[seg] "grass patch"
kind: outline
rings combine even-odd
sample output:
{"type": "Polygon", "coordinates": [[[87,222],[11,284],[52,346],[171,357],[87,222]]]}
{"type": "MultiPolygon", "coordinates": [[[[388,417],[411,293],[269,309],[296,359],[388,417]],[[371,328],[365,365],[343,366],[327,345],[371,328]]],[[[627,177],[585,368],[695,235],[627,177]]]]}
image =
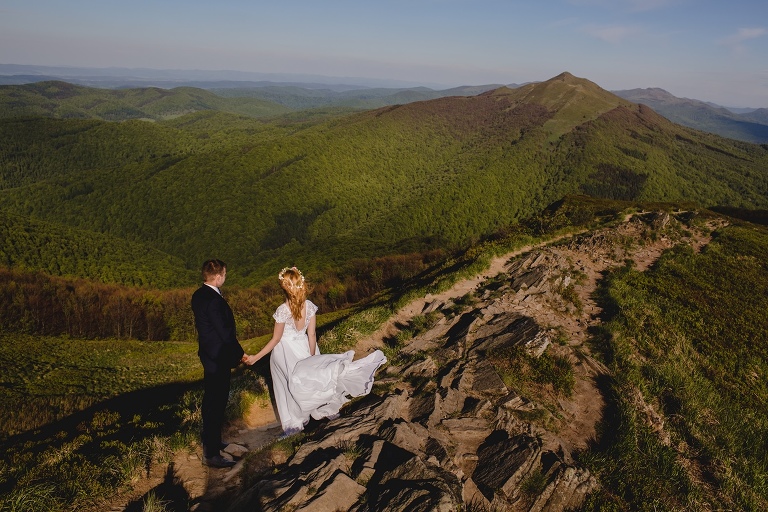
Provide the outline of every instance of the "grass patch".
{"type": "Polygon", "coordinates": [[[339,323],[323,333],[319,336],[318,343],[323,353],[342,353],[352,348],[356,345],[357,341],[372,333],[391,316],[392,310],[383,306],[378,306],[359,311],[346,318],[339,323]]]}
{"type": "Polygon", "coordinates": [[[699,255],[685,247],[667,251],[652,269],[643,273],[626,267],[612,274],[600,292],[602,305],[612,318],[595,343],[616,378],[605,385],[611,408],[604,427],[599,450],[584,456],[584,461],[597,473],[611,497],[602,492],[590,498],[586,510],[601,510],[603,506],[620,506],[625,509],[646,510],[720,509],[756,511],[768,509],[768,413],[764,404],[768,402],[768,290],[768,230],[754,226],[734,225],[715,232],[713,242],[699,255]],[[638,403],[638,397],[655,406],[665,420],[664,427],[668,442],[649,427],[649,422],[638,403]]]}
{"type": "Polygon", "coordinates": [[[227,418],[230,420],[244,418],[255,403],[270,403],[270,396],[267,382],[265,378],[254,371],[246,371],[231,380],[230,394],[226,412],[227,418]]]}
{"type": "Polygon", "coordinates": [[[200,424],[200,370],[195,343],[147,342],[119,340],[74,340],[65,338],[1,335],[2,381],[8,385],[0,387],[3,431],[0,444],[0,510],[61,510],[87,507],[96,500],[110,495],[136,477],[147,473],[154,464],[167,463],[174,451],[187,446],[197,438],[200,424]],[[37,502],[51,505],[30,505],[37,502]]]}
{"type": "Polygon", "coordinates": [[[155,494],[155,493],[151,491],[146,497],[143,502],[142,512],[169,512],[167,507],[171,502],[164,500],[155,494]]]}
{"type": "Polygon", "coordinates": [[[539,496],[544,490],[547,484],[547,479],[544,474],[537,470],[528,475],[521,483],[520,486],[521,491],[531,500],[539,496]]]}
{"type": "Polygon", "coordinates": [[[561,396],[571,396],[575,382],[575,377],[571,363],[564,357],[544,352],[539,358],[529,354],[523,347],[513,347],[493,351],[488,354],[489,359],[499,372],[507,387],[520,390],[524,394],[537,394],[535,389],[543,385],[550,385],[555,393],[561,396]],[[531,383],[539,385],[534,388],[531,383]]]}
{"type": "Polygon", "coordinates": [[[0,406],[4,411],[0,423],[0,434],[4,436],[19,434],[59,420],[110,398],[165,383],[182,382],[190,383],[201,377],[196,343],[176,342],[144,342],[132,340],[78,340],[67,338],[0,334],[0,378],[5,385],[0,388],[0,406]]]}
{"type": "Polygon", "coordinates": [[[15,488],[8,494],[0,499],[0,511],[5,512],[27,512],[31,511],[48,512],[54,512],[62,509],[63,505],[57,495],[56,490],[52,484],[34,484],[21,488],[15,488]]]}

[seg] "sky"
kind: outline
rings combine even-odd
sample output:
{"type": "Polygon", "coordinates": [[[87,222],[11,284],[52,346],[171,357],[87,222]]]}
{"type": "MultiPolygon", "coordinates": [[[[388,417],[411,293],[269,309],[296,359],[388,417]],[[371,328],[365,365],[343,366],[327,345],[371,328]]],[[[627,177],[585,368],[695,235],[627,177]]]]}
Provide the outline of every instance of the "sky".
{"type": "Polygon", "coordinates": [[[230,70],[269,73],[287,73],[399,80],[441,89],[460,85],[515,84],[546,80],[566,71],[609,90],[659,87],[677,96],[733,107],[768,108],[768,0],[377,0],[161,0],[0,0],[0,64],[90,67],[115,67],[190,70],[230,70]]]}

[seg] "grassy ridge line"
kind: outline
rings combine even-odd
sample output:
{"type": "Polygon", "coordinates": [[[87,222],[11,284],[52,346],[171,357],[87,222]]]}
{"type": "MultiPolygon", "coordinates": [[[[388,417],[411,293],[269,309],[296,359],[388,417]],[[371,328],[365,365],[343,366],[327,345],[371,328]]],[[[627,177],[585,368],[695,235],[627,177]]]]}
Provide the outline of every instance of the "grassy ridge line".
{"type": "MultiPolygon", "coordinates": [[[[193,439],[198,419],[195,404],[199,405],[196,384],[181,382],[181,387],[167,388],[160,386],[148,388],[149,395],[164,402],[145,411],[136,406],[144,405],[144,398],[130,400],[133,408],[119,409],[106,401],[107,410],[96,406],[77,418],[73,426],[57,436],[59,424],[41,435],[32,435],[25,443],[15,442],[0,464],[0,490],[7,492],[3,506],[10,506],[11,500],[37,499],[44,504],[52,504],[50,509],[40,505],[39,510],[63,510],[70,506],[84,506],[95,497],[109,494],[138,471],[143,470],[146,461],[166,460],[171,447],[180,449],[193,439]],[[121,469],[107,474],[102,471],[106,467],[121,469]],[[30,455],[39,448],[39,455],[30,455]]],[[[319,317],[325,351],[336,340],[352,344],[362,334],[373,331],[395,311],[409,302],[412,297],[447,289],[457,281],[483,271],[492,257],[532,242],[541,241],[574,228],[562,225],[571,219],[581,219],[584,226],[597,216],[597,224],[619,222],[627,208],[643,206],[619,202],[608,204],[581,198],[581,203],[572,199],[564,201],[559,208],[531,221],[540,231],[513,233],[506,237],[479,244],[475,251],[435,267],[414,279],[413,286],[378,297],[362,308],[319,317]],[[329,335],[338,328],[337,335],[329,335]]],[[[659,475],[647,473],[649,468],[656,472],[658,461],[641,457],[655,457],[655,451],[642,451],[638,460],[622,458],[623,467],[633,467],[639,476],[620,485],[609,480],[609,494],[632,488],[655,490],[659,475]]],[[[616,437],[627,440],[628,444],[623,446],[632,456],[636,456],[638,434],[623,429],[637,423],[636,411],[633,424],[607,425],[611,432],[619,431],[616,437]]],[[[141,347],[154,345],[136,343],[139,364],[131,365],[140,373],[152,374],[143,369],[163,366],[153,352],[144,353],[141,347]]],[[[626,471],[598,468],[596,464],[607,464],[603,459],[623,455],[620,450],[595,453],[595,472],[610,472],[620,478],[626,471]]],[[[179,344],[188,362],[181,366],[192,372],[199,371],[192,344],[179,344]]],[[[740,252],[732,260],[737,263],[747,255],[755,262],[764,261],[759,238],[751,252],[740,252]]],[[[615,509],[642,509],[642,503],[660,504],[660,500],[628,497],[626,504],[615,509]]],[[[614,504],[610,495],[593,497],[594,510],[605,510],[614,504]]],[[[250,353],[264,344],[265,337],[242,341],[250,353]]],[[[617,386],[616,399],[631,405],[632,394],[617,386]]],[[[2,367],[10,370],[20,366],[15,360],[7,364],[2,367]]],[[[676,486],[680,478],[666,480],[663,485],[676,486]]],[[[727,280],[731,266],[724,266],[722,279],[727,280]]],[[[40,346],[58,343],[55,339],[46,339],[40,346]]],[[[114,342],[113,350],[120,350],[123,342],[114,342]]],[[[14,380],[16,389],[23,389],[23,382],[14,380]]],[[[264,392],[258,382],[248,386],[264,392]]],[[[9,350],[9,358],[23,351],[9,350]]],[[[735,246],[744,245],[737,236],[735,246]]],[[[90,351],[88,357],[92,357],[98,352],[90,351]]],[[[14,343],[10,337],[3,342],[14,343]]],[[[659,473],[666,479],[669,473],[659,473]]]]}
{"type": "Polygon", "coordinates": [[[142,242],[179,257],[192,268],[214,253],[232,265],[232,284],[257,285],[288,263],[319,272],[344,266],[351,258],[461,247],[519,221],[565,195],[576,193],[623,200],[691,200],[703,205],[726,204],[744,207],[768,206],[768,152],[764,147],[731,141],[674,125],[646,108],[630,105],[586,81],[566,77],[546,83],[471,97],[453,97],[413,103],[325,120],[273,119],[267,122],[219,113],[199,112],[161,123],[34,120],[0,122],[3,137],[14,143],[0,147],[0,173],[5,187],[20,187],[0,192],[0,205],[5,210],[142,242]]]}
{"type": "MultiPolygon", "coordinates": [[[[520,232],[473,246],[458,257],[449,259],[414,278],[410,286],[397,290],[390,290],[367,301],[328,329],[320,329],[321,335],[319,341],[326,352],[341,352],[351,349],[364,337],[373,333],[400,310],[415,300],[448,290],[461,281],[479,276],[489,268],[493,259],[518,252],[525,247],[545,245],[584,230],[585,226],[573,226],[567,217],[577,214],[571,199],[563,202],[559,209],[544,217],[529,220],[547,232],[538,234],[524,227],[520,232]],[[555,227],[563,223],[567,224],[562,227],[555,227]]],[[[623,217],[628,204],[601,202],[601,216],[590,224],[591,228],[616,222],[623,217]]],[[[594,205],[589,205],[580,212],[580,216],[591,209],[593,217],[597,215],[594,205]]]]}
{"type": "Polygon", "coordinates": [[[768,436],[768,346],[765,342],[768,337],[768,231],[763,227],[739,222],[715,232],[712,241],[700,255],[681,247],[665,253],[654,267],[643,273],[625,267],[609,276],[602,293],[602,301],[611,318],[595,341],[615,378],[606,386],[611,405],[600,445],[582,458],[599,475],[605,491],[594,495],[585,510],[627,509],[656,510],[765,510],[768,505],[768,452],[765,441],[768,436]],[[655,429],[649,425],[648,407],[660,416],[655,429]]]}
{"type": "Polygon", "coordinates": [[[253,117],[270,117],[286,113],[292,110],[276,103],[255,98],[225,98],[205,90],[189,87],[179,87],[168,90],[154,87],[116,90],[85,87],[58,81],[46,81],[31,84],[0,86],[0,118],[37,117],[96,119],[111,121],[123,121],[131,119],[160,120],[173,118],[196,111],[215,110],[253,117]]]}

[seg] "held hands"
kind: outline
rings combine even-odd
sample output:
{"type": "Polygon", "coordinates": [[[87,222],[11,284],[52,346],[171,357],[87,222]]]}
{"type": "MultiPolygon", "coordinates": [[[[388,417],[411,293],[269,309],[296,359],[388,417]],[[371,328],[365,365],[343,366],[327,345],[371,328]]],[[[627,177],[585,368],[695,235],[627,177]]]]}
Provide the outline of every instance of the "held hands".
{"type": "Polygon", "coordinates": [[[242,358],[241,357],[241,362],[246,364],[247,365],[252,365],[257,362],[259,358],[256,355],[252,355],[244,354],[242,358]]]}

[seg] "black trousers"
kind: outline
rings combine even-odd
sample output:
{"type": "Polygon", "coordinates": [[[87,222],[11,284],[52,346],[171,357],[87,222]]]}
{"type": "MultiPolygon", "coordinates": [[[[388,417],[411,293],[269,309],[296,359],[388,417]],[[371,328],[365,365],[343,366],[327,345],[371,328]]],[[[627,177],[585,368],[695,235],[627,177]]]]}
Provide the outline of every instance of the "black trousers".
{"type": "Polygon", "coordinates": [[[202,402],[202,440],[204,456],[210,457],[220,454],[221,433],[225,417],[225,411],[230,389],[230,369],[217,372],[204,372],[204,394],[202,402]]]}

